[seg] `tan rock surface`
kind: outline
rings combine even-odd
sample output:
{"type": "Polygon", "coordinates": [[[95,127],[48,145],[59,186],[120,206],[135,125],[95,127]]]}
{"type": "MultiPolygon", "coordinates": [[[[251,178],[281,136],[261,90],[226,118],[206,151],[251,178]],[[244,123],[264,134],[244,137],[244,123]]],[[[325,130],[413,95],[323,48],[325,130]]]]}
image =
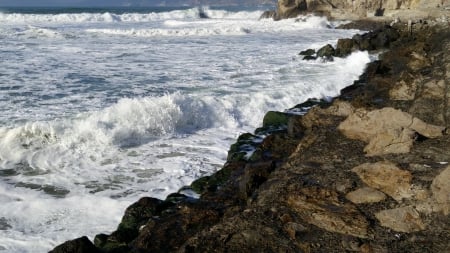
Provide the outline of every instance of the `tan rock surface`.
{"type": "Polygon", "coordinates": [[[424,230],[426,227],[421,218],[417,210],[410,206],[406,206],[408,207],[403,207],[392,209],[382,211],[375,214],[376,217],[380,222],[382,226],[387,227],[399,232],[406,232],[406,233],[424,230]]]}
{"type": "Polygon", "coordinates": [[[361,180],[366,184],[371,187],[379,190],[385,193],[393,198],[398,201],[402,200],[404,198],[409,198],[414,195],[412,189],[411,183],[412,177],[411,173],[407,171],[399,169],[395,164],[385,161],[374,163],[366,163],[358,166],[352,169],[353,172],[357,173],[361,180]]]}
{"type": "Polygon", "coordinates": [[[364,187],[348,193],[345,197],[355,204],[368,203],[372,203],[379,202],[385,199],[386,197],[387,196],[383,193],[379,191],[369,187],[364,187]]]}
{"type": "Polygon", "coordinates": [[[446,216],[450,213],[450,166],[443,170],[432,182],[431,188],[433,195],[433,197],[439,207],[446,216]]]}
{"type": "Polygon", "coordinates": [[[348,138],[361,140],[370,144],[364,149],[369,156],[393,153],[408,153],[413,143],[414,131],[422,135],[429,138],[434,138],[443,135],[444,127],[428,124],[419,119],[414,117],[408,113],[390,107],[386,107],[378,110],[369,111],[363,108],[357,110],[337,127],[348,138]]]}
{"type": "Polygon", "coordinates": [[[392,89],[391,89],[389,94],[391,99],[396,100],[414,100],[417,87],[416,83],[408,84],[403,80],[402,80],[392,89]]]}

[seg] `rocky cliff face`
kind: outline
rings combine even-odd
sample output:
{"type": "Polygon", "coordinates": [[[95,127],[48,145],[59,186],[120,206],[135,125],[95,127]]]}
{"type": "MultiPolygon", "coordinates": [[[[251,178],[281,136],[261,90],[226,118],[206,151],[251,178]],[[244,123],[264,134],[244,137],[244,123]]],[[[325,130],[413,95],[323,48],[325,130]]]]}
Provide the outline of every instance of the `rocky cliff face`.
{"type": "Polygon", "coordinates": [[[449,15],[445,8],[449,5],[448,0],[279,0],[277,7],[277,18],[291,18],[306,12],[317,12],[326,14],[331,17],[348,19],[351,18],[357,18],[377,16],[402,17],[412,19],[424,18],[430,16],[449,15]]]}
{"type": "Polygon", "coordinates": [[[264,127],[256,132],[272,132],[259,145],[251,158],[245,160],[239,146],[251,143],[255,136],[249,133],[242,135],[230,150],[228,160],[221,171],[196,181],[188,188],[202,194],[198,200],[183,195],[183,189],[164,200],[144,198],[129,207],[116,231],[109,235],[97,235],[93,244],[83,237],[58,246],[53,252],[298,252],[450,252],[450,120],[450,30],[448,24],[431,26],[425,23],[416,24],[412,34],[405,24],[398,23],[396,28],[386,28],[339,42],[339,50],[348,52],[362,48],[380,49],[378,45],[391,49],[368,66],[366,73],[332,102],[311,99],[297,108],[313,107],[304,116],[290,115],[279,112],[269,112],[264,119],[264,127]]]}

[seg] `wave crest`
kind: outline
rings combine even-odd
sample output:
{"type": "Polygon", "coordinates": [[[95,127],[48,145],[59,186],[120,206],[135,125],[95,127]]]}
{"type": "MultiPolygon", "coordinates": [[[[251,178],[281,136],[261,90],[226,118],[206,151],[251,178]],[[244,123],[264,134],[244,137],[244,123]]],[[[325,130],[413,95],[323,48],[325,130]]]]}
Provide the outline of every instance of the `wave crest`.
{"type": "Polygon", "coordinates": [[[74,23],[97,22],[111,23],[116,22],[147,22],[174,19],[199,19],[203,14],[212,19],[257,19],[261,15],[261,11],[247,12],[231,12],[223,10],[212,10],[208,8],[190,8],[192,9],[180,10],[175,10],[167,12],[134,13],[127,13],[119,14],[107,12],[101,13],[72,13],[50,14],[32,14],[10,13],[0,13],[0,22],[5,23],[74,23]]]}

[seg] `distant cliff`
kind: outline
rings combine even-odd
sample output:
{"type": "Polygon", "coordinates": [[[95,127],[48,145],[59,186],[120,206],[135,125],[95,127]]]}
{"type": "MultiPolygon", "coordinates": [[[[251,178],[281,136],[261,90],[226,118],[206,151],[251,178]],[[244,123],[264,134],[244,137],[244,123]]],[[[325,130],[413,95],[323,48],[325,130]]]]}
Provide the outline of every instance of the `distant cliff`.
{"type": "Polygon", "coordinates": [[[437,17],[448,12],[449,0],[278,0],[276,17],[280,19],[285,18],[291,18],[305,12],[318,12],[334,18],[357,19],[368,17],[395,17],[412,19],[419,18],[425,18],[431,16],[437,17]]]}

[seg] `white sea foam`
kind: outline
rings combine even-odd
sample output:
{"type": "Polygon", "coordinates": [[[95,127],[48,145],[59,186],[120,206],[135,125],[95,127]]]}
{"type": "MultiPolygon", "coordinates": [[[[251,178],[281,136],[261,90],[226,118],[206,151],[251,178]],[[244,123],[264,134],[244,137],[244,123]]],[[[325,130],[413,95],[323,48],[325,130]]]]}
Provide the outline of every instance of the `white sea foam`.
{"type": "Polygon", "coordinates": [[[264,114],[270,110],[284,110],[311,97],[335,96],[344,87],[356,79],[370,60],[366,52],[355,53],[344,59],[336,58],[334,62],[303,61],[296,55],[300,50],[336,42],[336,38],[353,36],[354,31],[329,29],[333,24],[323,18],[311,16],[297,20],[257,20],[260,12],[230,12],[207,9],[203,10],[210,19],[200,19],[198,8],[180,11],[142,14],[87,13],[46,15],[28,14],[0,14],[1,59],[5,59],[0,74],[0,239],[0,252],[43,252],[68,239],[87,234],[91,237],[98,233],[108,233],[115,228],[125,207],[143,196],[164,197],[201,176],[212,173],[223,165],[230,145],[240,133],[253,130],[260,125],[264,114]]]}
{"type": "Polygon", "coordinates": [[[222,10],[212,10],[208,8],[201,10],[198,8],[191,8],[193,9],[181,10],[177,10],[169,12],[134,13],[115,14],[110,12],[98,13],[74,13],[52,14],[32,14],[10,13],[0,13],[0,22],[7,23],[75,23],[98,22],[104,22],[108,23],[115,22],[147,22],[171,19],[178,19],[182,20],[187,19],[198,19],[202,11],[208,18],[217,19],[257,19],[262,13],[261,11],[245,12],[230,12],[222,10]]]}

